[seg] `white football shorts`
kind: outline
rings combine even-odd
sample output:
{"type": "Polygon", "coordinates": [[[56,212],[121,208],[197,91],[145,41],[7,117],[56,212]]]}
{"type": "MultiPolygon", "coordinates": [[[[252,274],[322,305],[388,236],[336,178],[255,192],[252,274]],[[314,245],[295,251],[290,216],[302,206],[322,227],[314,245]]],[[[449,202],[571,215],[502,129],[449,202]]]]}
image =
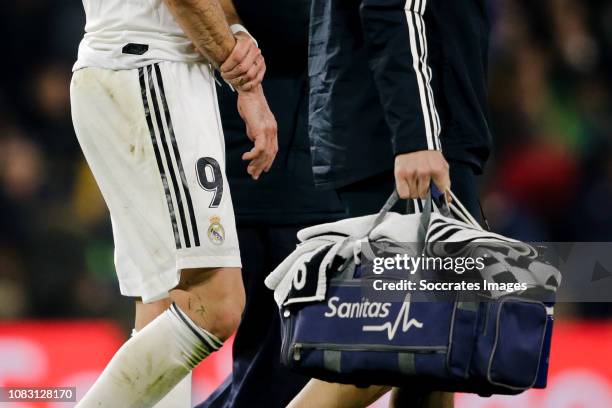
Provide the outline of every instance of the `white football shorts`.
{"type": "Polygon", "coordinates": [[[91,67],[78,70],[73,75],[71,86],[72,117],[77,137],[110,211],[115,245],[115,264],[122,295],[142,297],[143,301],[149,302],[167,297],[169,291],[178,284],[181,269],[216,267],[241,267],[232,202],[225,172],[224,140],[218,109],[214,79],[207,65],[196,63],[162,62],[136,69],[117,71],[91,67]]]}

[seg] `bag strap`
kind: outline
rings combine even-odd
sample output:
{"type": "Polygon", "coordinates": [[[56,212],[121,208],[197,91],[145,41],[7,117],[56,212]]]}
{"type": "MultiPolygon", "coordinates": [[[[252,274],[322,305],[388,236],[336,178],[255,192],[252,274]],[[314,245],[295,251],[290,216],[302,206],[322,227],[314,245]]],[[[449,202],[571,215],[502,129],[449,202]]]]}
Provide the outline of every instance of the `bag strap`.
{"type": "Polygon", "coordinates": [[[367,236],[369,236],[374,229],[379,225],[380,225],[388,213],[397,203],[400,199],[398,192],[394,190],[390,197],[387,200],[383,206],[374,220],[372,225],[368,231],[367,236]]]}
{"type": "MultiPolygon", "coordinates": [[[[421,228],[425,231],[427,231],[432,211],[434,211],[434,206],[444,216],[456,218],[478,229],[483,229],[480,225],[459,200],[451,190],[452,203],[446,203],[445,196],[437,187],[434,183],[432,183],[428,193],[421,216],[421,228]]],[[[367,234],[368,238],[375,228],[381,224],[390,210],[401,200],[397,191],[398,190],[394,190],[383,206],[374,220],[367,234]]]]}
{"type": "Polygon", "coordinates": [[[460,201],[452,192],[450,192],[452,199],[452,201],[449,206],[452,214],[456,218],[478,229],[483,230],[482,226],[476,220],[460,201]]]}

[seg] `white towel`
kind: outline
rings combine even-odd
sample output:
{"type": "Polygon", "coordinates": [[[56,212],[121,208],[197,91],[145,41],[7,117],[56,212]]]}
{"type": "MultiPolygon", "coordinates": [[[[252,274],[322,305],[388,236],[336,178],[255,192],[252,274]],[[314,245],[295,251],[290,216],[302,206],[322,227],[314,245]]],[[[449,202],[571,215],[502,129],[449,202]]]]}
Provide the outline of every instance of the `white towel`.
{"type": "Polygon", "coordinates": [[[265,280],[266,286],[275,291],[274,296],[278,306],[296,303],[320,300],[324,300],[327,283],[327,271],[334,261],[352,259],[358,264],[360,260],[362,246],[369,241],[416,242],[420,220],[420,214],[410,214],[406,215],[390,212],[379,225],[372,229],[374,221],[377,215],[372,215],[347,219],[331,223],[317,225],[300,230],[297,235],[300,243],[296,248],[265,280]],[[318,266],[317,276],[306,276],[307,266],[315,254],[323,249],[327,252],[318,266]],[[294,295],[304,286],[304,279],[317,279],[316,292],[301,296],[294,295]]]}
{"type": "MultiPolygon", "coordinates": [[[[300,243],[296,248],[265,280],[266,286],[275,291],[274,296],[279,306],[302,302],[320,301],[325,299],[328,271],[334,262],[352,259],[356,265],[360,263],[363,249],[368,257],[373,255],[371,248],[365,246],[369,243],[389,243],[399,248],[401,244],[421,244],[423,238],[419,237],[422,218],[422,213],[400,215],[390,211],[376,227],[372,229],[377,214],[322,224],[300,230],[297,235],[300,243]]],[[[538,253],[531,245],[484,230],[465,214],[460,217],[464,222],[432,211],[425,239],[425,253],[429,256],[447,257],[452,256],[476,256],[484,251],[491,254],[489,263],[481,275],[488,280],[508,279],[554,290],[559,285],[561,277],[557,270],[536,260],[538,253]],[[465,245],[472,242],[479,245],[465,245]]],[[[453,207],[455,215],[462,212],[453,207]]],[[[406,245],[407,249],[415,246],[406,245]]]]}
{"type": "MultiPolygon", "coordinates": [[[[551,291],[556,291],[561,281],[561,274],[557,269],[550,265],[538,261],[538,251],[530,245],[504,236],[487,231],[473,225],[434,213],[431,216],[425,240],[425,252],[427,256],[438,257],[469,257],[475,259],[482,257],[485,261],[485,267],[479,271],[481,278],[489,282],[524,283],[528,289],[535,288],[541,288],[551,291]]],[[[489,295],[495,299],[507,294],[505,291],[489,291],[489,295]]]]}

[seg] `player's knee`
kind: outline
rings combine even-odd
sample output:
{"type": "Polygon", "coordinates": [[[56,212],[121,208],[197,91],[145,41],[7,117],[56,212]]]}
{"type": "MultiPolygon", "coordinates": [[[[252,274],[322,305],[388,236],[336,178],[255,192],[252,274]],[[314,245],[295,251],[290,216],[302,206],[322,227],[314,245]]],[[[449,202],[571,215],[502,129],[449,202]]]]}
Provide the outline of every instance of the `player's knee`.
{"type": "Polygon", "coordinates": [[[240,323],[245,304],[245,293],[241,282],[240,284],[233,288],[211,305],[210,311],[203,324],[203,328],[210,332],[223,341],[227,340],[237,329],[240,323]]]}
{"type": "Polygon", "coordinates": [[[245,293],[242,281],[240,268],[218,268],[216,269],[207,269],[183,271],[180,285],[171,294],[174,302],[199,326],[223,340],[229,338],[236,330],[240,322],[245,303],[245,293]]]}
{"type": "Polygon", "coordinates": [[[231,335],[235,333],[240,323],[244,307],[244,303],[240,304],[229,302],[222,307],[217,308],[213,314],[212,318],[206,329],[223,341],[227,340],[231,335]]]}

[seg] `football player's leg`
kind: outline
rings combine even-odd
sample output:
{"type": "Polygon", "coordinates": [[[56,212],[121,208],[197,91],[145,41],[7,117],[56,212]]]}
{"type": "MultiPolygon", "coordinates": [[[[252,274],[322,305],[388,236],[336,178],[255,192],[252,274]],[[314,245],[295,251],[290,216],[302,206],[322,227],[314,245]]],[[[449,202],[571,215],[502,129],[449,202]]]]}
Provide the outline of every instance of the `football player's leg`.
{"type": "Polygon", "coordinates": [[[245,302],[245,293],[240,268],[212,268],[190,269],[182,271],[179,285],[170,292],[171,298],[177,308],[189,319],[189,323],[193,323],[200,329],[222,342],[231,336],[238,327],[245,302]]]}
{"type": "MultiPolygon", "coordinates": [[[[186,377],[177,384],[162,400],[155,404],[155,408],[177,408],[192,407],[192,402],[191,396],[192,392],[192,377],[190,372],[186,377]]],[[[145,303],[138,299],[135,303],[135,326],[132,335],[134,335],[152,321],[164,312],[171,304],[170,297],[153,302],[145,303]]]]}
{"type": "Polygon", "coordinates": [[[324,382],[313,378],[290,403],[287,408],[309,408],[313,407],[322,408],[355,408],[366,407],[377,400],[391,389],[391,387],[383,386],[372,386],[365,388],[361,388],[351,385],[324,382]]]}
{"type": "Polygon", "coordinates": [[[172,305],[124,344],[115,355],[104,371],[90,390],[77,406],[82,407],[152,407],[180,382],[199,362],[221,347],[223,343],[237,328],[244,304],[244,293],[240,268],[207,268],[184,270],[181,275],[181,280],[176,289],[171,291],[172,305]]]}
{"type": "Polygon", "coordinates": [[[169,308],[172,302],[170,297],[147,303],[144,303],[141,299],[135,300],[135,331],[138,332],[169,308]]]}

